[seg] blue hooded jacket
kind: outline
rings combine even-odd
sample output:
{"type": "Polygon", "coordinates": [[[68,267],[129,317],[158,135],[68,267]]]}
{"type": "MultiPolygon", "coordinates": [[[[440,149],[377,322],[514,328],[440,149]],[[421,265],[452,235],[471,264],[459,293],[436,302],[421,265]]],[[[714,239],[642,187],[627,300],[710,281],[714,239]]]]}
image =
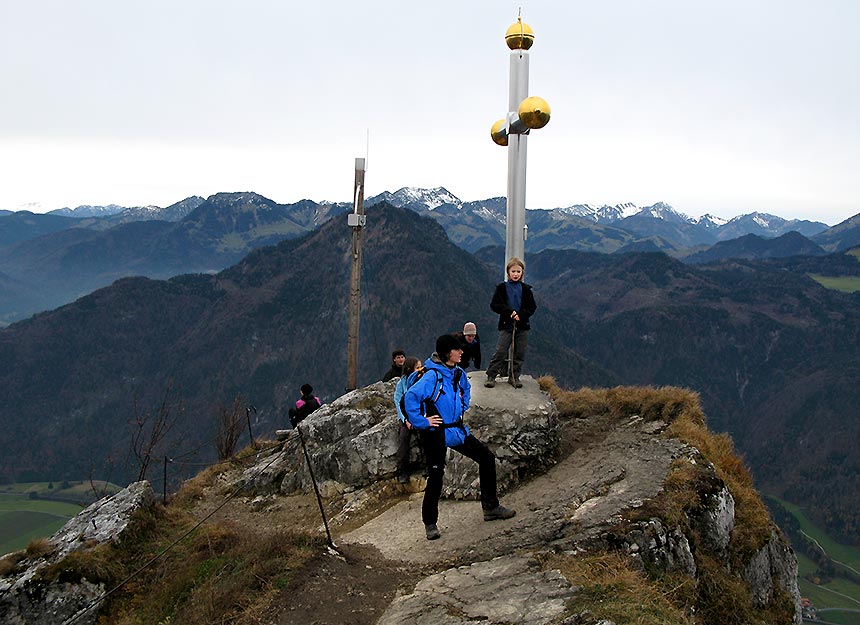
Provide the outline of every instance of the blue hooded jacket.
{"type": "MultiPolygon", "coordinates": [[[[427,399],[433,400],[444,424],[451,424],[461,421],[470,404],[471,385],[465,372],[458,366],[450,368],[441,362],[435,352],[425,363],[426,373],[408,388],[403,396],[408,420],[417,430],[432,429],[424,414],[422,402],[427,399]],[[453,387],[454,373],[459,369],[460,373],[457,393],[453,387]]],[[[470,432],[467,426],[445,428],[445,443],[450,447],[461,445],[470,432]]]]}

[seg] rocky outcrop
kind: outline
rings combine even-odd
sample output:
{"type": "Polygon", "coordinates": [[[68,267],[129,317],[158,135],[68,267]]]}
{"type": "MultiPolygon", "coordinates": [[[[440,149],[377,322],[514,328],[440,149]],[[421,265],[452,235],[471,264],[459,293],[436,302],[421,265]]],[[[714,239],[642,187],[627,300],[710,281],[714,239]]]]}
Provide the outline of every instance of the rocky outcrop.
{"type": "MultiPolygon", "coordinates": [[[[94,503],[70,520],[48,540],[42,556],[21,558],[10,576],[0,578],[0,623],[7,625],[59,625],[68,621],[86,609],[105,592],[103,585],[86,579],[63,581],[59,579],[45,579],[44,572],[53,565],[61,564],[64,558],[73,552],[90,549],[107,542],[119,542],[132,524],[135,512],[154,505],[154,494],[148,482],[143,481],[132,484],[124,490],[94,503]]],[[[97,622],[98,610],[89,610],[75,619],[76,625],[91,625],[97,622]]]]}
{"type": "Polygon", "coordinates": [[[781,536],[774,531],[766,545],[753,554],[743,574],[750,588],[754,604],[758,606],[763,606],[774,597],[775,593],[780,590],[788,594],[796,607],[795,613],[797,617],[795,623],[800,624],[801,598],[797,584],[798,569],[796,556],[781,536]]]}
{"type": "MultiPolygon", "coordinates": [[[[727,483],[699,449],[667,434],[674,411],[660,410],[650,417],[614,409],[598,415],[561,420],[553,400],[528,376],[522,376],[524,388],[474,386],[467,424],[495,452],[503,504],[518,511],[512,520],[484,522],[478,497],[479,485],[476,463],[449,451],[439,522],[441,540],[427,541],[421,519],[421,457],[416,444],[411,451],[415,471],[409,485],[395,480],[397,427],[393,401],[393,383],[378,383],[349,393],[316,411],[280,443],[260,452],[253,465],[237,475],[225,471],[220,486],[245,486],[248,508],[264,510],[288,494],[313,493],[312,469],[336,543],[371,552],[405,570],[421,571],[425,578],[399,591],[376,623],[383,625],[408,622],[460,625],[483,623],[549,625],[601,622],[586,611],[575,613],[572,607],[582,591],[559,570],[579,558],[621,554],[623,563],[655,578],[681,578],[688,589],[703,586],[721,602],[722,580],[746,582],[735,597],[757,616],[742,622],[800,624],[796,558],[779,531],[762,516],[752,542],[739,543],[737,507],[744,512],[750,496],[735,500],[736,484],[727,483]],[[683,498],[671,499],[682,488],[683,498]]],[[[134,509],[152,500],[148,485],[129,487],[131,501],[105,501],[62,530],[51,540],[57,555],[121,533],[134,509]]],[[[29,575],[31,586],[3,604],[11,624],[62,622],[32,619],[32,596],[58,614],[72,614],[103,589],[84,580],[74,588],[39,585],[37,571],[5,583],[8,590],[29,575]],[[66,597],[67,608],[53,595],[66,597]]]]}
{"type": "MultiPolygon", "coordinates": [[[[395,380],[387,383],[380,382],[348,393],[312,413],[300,426],[316,479],[327,493],[341,493],[364,487],[395,475],[398,425],[393,400],[395,380]]],[[[558,442],[557,410],[549,397],[538,391],[536,381],[528,379],[532,393],[518,393],[506,385],[500,388],[486,401],[474,403],[468,414],[468,425],[473,434],[489,446],[497,456],[498,482],[500,490],[508,490],[526,476],[542,471],[552,463],[558,442]]],[[[290,494],[298,490],[310,490],[312,486],[298,431],[294,430],[287,437],[283,447],[272,450],[243,475],[242,483],[249,485],[257,492],[290,494]]],[[[449,451],[442,496],[458,499],[475,499],[479,498],[477,465],[473,461],[449,451]]],[[[417,436],[412,436],[411,458],[416,474],[420,475],[422,467],[417,436]]],[[[478,387],[473,387],[473,394],[479,394],[478,387]]]]}
{"type": "Polygon", "coordinates": [[[470,623],[515,623],[525,625],[547,625],[558,622],[565,612],[565,603],[575,595],[575,588],[557,571],[544,571],[531,558],[519,556],[504,556],[487,561],[450,569],[429,577],[418,583],[412,593],[397,598],[376,625],[400,625],[404,623],[432,623],[436,625],[464,625],[470,623]]]}

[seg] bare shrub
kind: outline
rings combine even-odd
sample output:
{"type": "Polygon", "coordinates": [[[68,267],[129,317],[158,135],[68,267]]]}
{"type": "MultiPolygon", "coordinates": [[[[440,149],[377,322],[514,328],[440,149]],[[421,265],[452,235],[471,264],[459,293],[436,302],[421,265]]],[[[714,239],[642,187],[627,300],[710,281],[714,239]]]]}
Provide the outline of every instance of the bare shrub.
{"type": "Polygon", "coordinates": [[[172,379],[167,385],[158,406],[152,411],[142,411],[135,396],[134,402],[130,453],[134,458],[138,466],[138,472],[137,481],[144,480],[153,459],[158,456],[163,454],[162,446],[167,436],[176,424],[179,417],[184,410],[183,402],[174,389],[172,379]]]}
{"type": "Polygon", "coordinates": [[[242,401],[240,396],[236,396],[233,401],[232,406],[228,407],[223,405],[219,406],[217,413],[217,432],[215,442],[220,461],[224,461],[234,456],[236,447],[242,434],[243,425],[241,417],[243,412],[243,408],[242,401]]]}

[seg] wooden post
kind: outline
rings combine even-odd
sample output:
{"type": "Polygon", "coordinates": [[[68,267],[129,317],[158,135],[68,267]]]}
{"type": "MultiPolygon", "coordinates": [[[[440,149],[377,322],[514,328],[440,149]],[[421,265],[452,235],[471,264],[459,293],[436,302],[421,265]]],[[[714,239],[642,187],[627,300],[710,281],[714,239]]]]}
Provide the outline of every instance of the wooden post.
{"type": "Polygon", "coordinates": [[[357,387],[358,347],[359,341],[361,264],[362,248],[362,229],[365,224],[365,219],[363,203],[364,195],[365,158],[355,158],[354,211],[348,217],[348,225],[352,227],[351,270],[348,333],[348,353],[346,390],[351,391],[357,387]]]}

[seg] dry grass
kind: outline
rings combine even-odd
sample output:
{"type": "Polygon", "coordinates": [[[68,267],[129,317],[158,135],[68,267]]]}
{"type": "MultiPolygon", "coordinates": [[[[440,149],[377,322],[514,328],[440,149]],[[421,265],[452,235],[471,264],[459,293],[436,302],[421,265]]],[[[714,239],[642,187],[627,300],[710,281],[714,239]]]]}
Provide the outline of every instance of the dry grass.
{"type": "Polygon", "coordinates": [[[19,572],[18,564],[27,558],[26,551],[21,550],[19,551],[7,554],[0,559],[0,577],[5,577],[19,572]]]}
{"type": "Polygon", "coordinates": [[[217,483],[220,476],[229,471],[231,467],[229,462],[224,462],[208,467],[192,478],[183,482],[182,486],[178,492],[171,497],[170,504],[184,509],[187,509],[206,497],[210,490],[214,489],[218,491],[217,483]]]}
{"type": "Polygon", "coordinates": [[[579,614],[587,610],[592,614],[591,620],[582,622],[598,622],[606,618],[617,623],[648,625],[691,625],[695,622],[686,606],[691,606],[695,597],[695,581],[686,577],[668,575],[653,581],[633,566],[628,558],[617,553],[589,556],[552,555],[543,562],[544,569],[558,569],[579,591],[568,606],[568,612],[579,614]]]}
{"type": "Polygon", "coordinates": [[[704,427],[705,418],[700,406],[698,394],[692,391],[675,387],[617,387],[605,389],[582,388],[576,391],[567,391],[560,388],[552,376],[543,376],[537,380],[543,390],[549,393],[555,402],[561,418],[585,418],[598,415],[629,416],[637,415],[649,421],[658,419],[670,423],[682,416],[687,419],[704,427]]]}
{"type": "MultiPolygon", "coordinates": [[[[165,507],[158,505],[151,509],[137,511],[119,544],[107,543],[73,553],[39,572],[41,580],[75,583],[83,579],[102,584],[109,590],[124,582],[101,606],[99,624],[140,625],[147,623],[182,623],[186,625],[208,625],[212,623],[251,624],[281,589],[289,587],[298,571],[325,549],[325,539],[302,532],[251,525],[240,527],[228,521],[210,521],[194,529],[198,522],[191,510],[177,505],[165,507]]],[[[190,502],[218,481],[218,475],[229,467],[222,465],[210,468],[188,483],[178,499],[190,502]]],[[[19,558],[3,558],[2,568],[14,573],[19,562],[29,555],[22,551],[19,558]]],[[[30,552],[42,551],[41,547],[31,543],[30,552]]]]}
{"type": "Polygon", "coordinates": [[[773,525],[768,512],[759,494],[754,487],[752,476],[734,450],[732,439],[726,434],[713,434],[705,428],[685,418],[679,418],[667,429],[666,434],[677,438],[697,448],[707,460],[714,465],[717,476],[724,481],[735,501],[736,528],[732,535],[732,547],[738,556],[745,559],[755,551],[762,548],[770,538],[773,525]]]}
{"type": "Polygon", "coordinates": [[[631,520],[658,517],[670,526],[681,526],[692,540],[698,573],[696,595],[697,623],[721,623],[790,622],[790,600],[777,596],[765,610],[752,609],[749,589],[739,577],[728,572],[741,570],[754,552],[762,548],[770,539],[774,528],[768,512],[754,486],[752,476],[734,450],[732,439],[726,434],[714,434],[707,429],[697,393],[681,388],[618,387],[609,389],[583,389],[572,391],[561,390],[550,376],[539,379],[540,387],[553,397],[562,419],[608,416],[622,418],[637,415],[647,420],[664,420],[668,425],[663,435],[678,439],[696,448],[706,462],[692,463],[683,457],[674,462],[664,484],[664,491],[648,504],[631,513],[631,520]],[[735,499],[735,528],[731,535],[728,564],[709,555],[690,521],[707,504],[702,496],[715,493],[724,483],[735,499]]]}
{"type": "Polygon", "coordinates": [[[157,566],[149,570],[110,606],[109,622],[124,625],[157,622],[167,622],[200,625],[212,623],[251,623],[279,590],[289,585],[297,572],[309,559],[322,550],[325,541],[300,533],[283,530],[265,530],[261,528],[240,528],[224,522],[204,526],[176,548],[157,566]]]}
{"type": "Polygon", "coordinates": [[[256,446],[250,445],[245,447],[228,460],[209,466],[190,479],[185,481],[178,492],[171,497],[170,504],[187,510],[209,495],[225,495],[236,486],[219,482],[221,476],[254,462],[262,449],[283,445],[283,442],[267,441],[257,441],[256,446]]]}
{"type": "Polygon", "coordinates": [[[34,539],[29,542],[26,548],[26,554],[28,557],[33,559],[46,557],[53,553],[56,549],[54,545],[46,538],[37,538],[39,539],[34,539]]]}
{"type": "Polygon", "coordinates": [[[180,623],[191,625],[218,623],[251,623],[280,589],[289,586],[295,574],[307,561],[321,552],[326,544],[323,539],[298,532],[257,527],[238,527],[228,522],[206,523],[176,543],[195,526],[197,520],[188,512],[177,507],[159,508],[141,515],[119,545],[106,543],[92,549],[75,552],[43,570],[39,576],[46,581],[75,582],[86,579],[111,589],[124,580],[129,580],[102,605],[100,623],[135,625],[147,623],[180,623]],[[166,554],[151,563],[166,548],[166,554]]]}

